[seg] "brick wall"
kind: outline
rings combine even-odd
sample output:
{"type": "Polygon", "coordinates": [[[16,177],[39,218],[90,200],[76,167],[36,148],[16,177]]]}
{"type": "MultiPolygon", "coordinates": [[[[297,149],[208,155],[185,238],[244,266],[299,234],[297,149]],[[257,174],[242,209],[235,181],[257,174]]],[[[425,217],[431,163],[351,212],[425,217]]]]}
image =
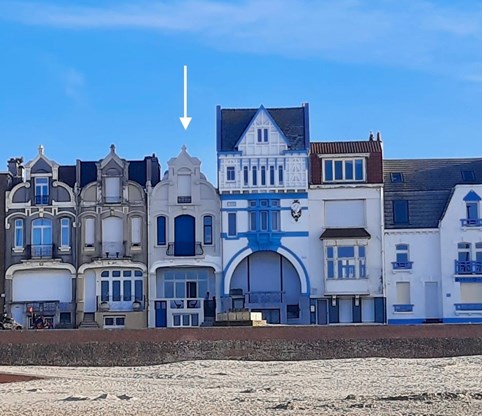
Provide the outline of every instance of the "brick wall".
{"type": "Polygon", "coordinates": [[[187,360],[211,359],[272,360],[302,360],[373,357],[424,358],[482,354],[482,325],[429,325],[423,326],[388,327],[384,326],[304,327],[216,328],[124,330],[59,330],[0,332],[0,365],[110,366],[152,365],[187,360]]]}

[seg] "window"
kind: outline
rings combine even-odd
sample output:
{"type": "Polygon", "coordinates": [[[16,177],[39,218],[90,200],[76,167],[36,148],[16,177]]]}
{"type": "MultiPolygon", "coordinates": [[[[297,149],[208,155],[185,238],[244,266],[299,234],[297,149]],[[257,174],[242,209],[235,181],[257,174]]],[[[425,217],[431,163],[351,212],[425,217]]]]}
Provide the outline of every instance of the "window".
{"type": "Polygon", "coordinates": [[[280,231],[280,212],[278,211],[271,211],[271,230],[274,231],[280,231]]]}
{"type": "Polygon", "coordinates": [[[106,177],[104,187],[105,185],[105,203],[121,203],[121,184],[120,177],[106,177]]]}
{"type": "Polygon", "coordinates": [[[177,174],[177,202],[182,204],[185,203],[191,203],[191,174],[177,174]]]}
{"type": "Polygon", "coordinates": [[[121,328],[125,327],[125,316],[111,316],[109,317],[104,317],[104,327],[117,328],[121,328]]]}
{"type": "Polygon", "coordinates": [[[158,216],[160,217],[157,217],[157,245],[161,246],[162,245],[166,245],[166,217],[162,216],[158,216]]]}
{"type": "Polygon", "coordinates": [[[259,128],[257,131],[257,139],[258,143],[264,142],[265,143],[269,142],[268,141],[268,136],[269,132],[268,128],[259,128]]]}
{"type": "Polygon", "coordinates": [[[282,185],[283,183],[283,168],[284,167],[280,166],[278,168],[278,181],[279,185],[282,185]]]}
{"type": "Polygon", "coordinates": [[[253,186],[257,186],[257,168],[258,167],[254,166],[252,168],[252,184],[253,186]]]}
{"type": "Polygon", "coordinates": [[[228,213],[228,236],[236,236],[237,232],[236,227],[236,213],[228,213]]]}
{"type": "Polygon", "coordinates": [[[475,174],[473,170],[463,170],[462,172],[461,170],[462,180],[465,182],[471,182],[475,181],[475,174]]]}
{"type": "Polygon", "coordinates": [[[324,181],[328,182],[333,181],[364,181],[364,159],[359,158],[357,159],[324,159],[324,181]]]}
{"type": "Polygon", "coordinates": [[[269,181],[270,185],[274,185],[275,181],[275,170],[273,165],[269,166],[269,181]]]}
{"type": "Polygon", "coordinates": [[[226,170],[226,173],[227,181],[235,181],[235,167],[233,166],[228,166],[226,170]]]}
{"type": "Polygon", "coordinates": [[[32,255],[43,257],[46,256],[51,256],[52,252],[52,221],[48,219],[41,218],[33,221],[32,224],[32,255]]]}
{"type": "Polygon", "coordinates": [[[249,230],[252,231],[257,231],[257,212],[255,211],[251,211],[249,214],[249,221],[250,219],[249,230]]]}
{"type": "Polygon", "coordinates": [[[244,166],[243,169],[243,177],[244,185],[247,186],[249,185],[249,173],[248,166],[244,166]]]}
{"type": "Polygon", "coordinates": [[[480,263],[477,267],[482,268],[482,243],[480,242],[476,243],[475,244],[475,251],[476,249],[475,256],[475,260],[480,263]]]}
{"type": "Polygon", "coordinates": [[[61,230],[61,234],[60,243],[61,247],[70,247],[70,220],[67,218],[61,218],[60,222],[61,230]]]}
{"type": "Polygon", "coordinates": [[[260,211],[260,230],[263,231],[267,231],[268,229],[268,211],[260,211]]]}
{"type": "Polygon", "coordinates": [[[132,246],[140,246],[141,244],[141,231],[142,233],[141,224],[142,222],[140,217],[132,217],[131,220],[131,240],[132,246]]]}
{"type": "Polygon", "coordinates": [[[84,230],[84,241],[85,247],[94,247],[95,237],[95,218],[86,218],[84,224],[85,225],[84,230]]]}
{"type": "Polygon", "coordinates": [[[411,269],[413,263],[409,261],[409,245],[407,244],[398,244],[395,246],[396,252],[396,261],[392,263],[393,269],[411,269]]]}
{"type": "Polygon", "coordinates": [[[248,213],[249,223],[249,231],[255,232],[260,231],[280,231],[280,200],[276,199],[268,200],[270,199],[262,199],[260,200],[249,200],[248,203],[249,209],[248,213]]]}
{"type": "Polygon", "coordinates": [[[467,220],[477,220],[478,218],[478,203],[476,202],[467,202],[466,205],[466,216],[467,220]]]}
{"type": "Polygon", "coordinates": [[[261,185],[264,186],[266,185],[266,168],[267,167],[263,166],[261,168],[261,185]]]}
{"type": "Polygon", "coordinates": [[[39,177],[35,178],[35,203],[38,205],[45,205],[49,203],[49,179],[45,177],[39,177]]]}
{"type": "Polygon", "coordinates": [[[326,264],[326,276],[330,279],[351,279],[366,278],[366,251],[364,246],[327,246],[325,250],[326,264]]]}
{"type": "Polygon", "coordinates": [[[396,200],[394,201],[393,202],[393,220],[394,224],[408,224],[409,222],[409,214],[408,201],[406,200],[396,200]]]}
{"type": "Polygon", "coordinates": [[[106,270],[101,272],[101,295],[100,297],[102,302],[116,302],[110,304],[111,310],[120,310],[124,311],[128,310],[132,310],[133,305],[132,304],[133,301],[142,301],[144,297],[143,294],[143,272],[140,270],[106,270]],[[131,294],[134,288],[134,296],[131,294]]]}
{"type": "Polygon", "coordinates": [[[403,173],[399,172],[393,172],[390,174],[391,182],[394,183],[403,183],[404,181],[403,173]]]}
{"type": "Polygon", "coordinates": [[[16,248],[23,248],[24,246],[24,221],[21,219],[16,219],[14,224],[15,224],[14,246],[16,248]]]}
{"type": "Polygon", "coordinates": [[[295,305],[287,305],[287,319],[299,319],[300,315],[300,309],[298,304],[293,304],[295,305]]]}
{"type": "Polygon", "coordinates": [[[411,303],[410,290],[410,282],[396,282],[396,301],[398,305],[410,305],[411,303]]]}
{"type": "Polygon", "coordinates": [[[204,216],[203,221],[203,229],[204,243],[205,245],[209,245],[213,244],[213,217],[208,215],[209,216],[204,216]]]}
{"type": "Polygon", "coordinates": [[[457,247],[458,249],[458,261],[461,262],[469,262],[471,259],[471,244],[469,243],[461,242],[463,243],[458,243],[457,247]]]}
{"type": "MultiPolygon", "coordinates": [[[[204,298],[206,294],[209,290],[208,285],[208,274],[205,270],[187,269],[182,270],[170,271],[165,271],[160,284],[162,287],[163,285],[164,293],[158,293],[158,297],[162,297],[170,299],[179,299],[174,306],[176,308],[180,308],[186,305],[180,300],[185,298],[195,299],[204,298]]],[[[200,303],[196,303],[192,301],[186,307],[201,307],[200,303]]]]}

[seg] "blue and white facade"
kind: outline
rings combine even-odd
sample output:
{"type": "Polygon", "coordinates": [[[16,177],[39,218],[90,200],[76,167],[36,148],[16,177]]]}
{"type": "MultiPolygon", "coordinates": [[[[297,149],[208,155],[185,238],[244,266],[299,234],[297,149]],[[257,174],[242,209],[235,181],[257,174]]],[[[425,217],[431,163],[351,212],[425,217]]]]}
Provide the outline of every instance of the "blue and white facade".
{"type": "Polygon", "coordinates": [[[221,229],[223,276],[220,290],[221,310],[248,308],[252,311],[259,311],[269,323],[299,324],[310,322],[309,302],[310,284],[307,267],[308,240],[308,168],[309,134],[308,105],[296,108],[267,109],[262,106],[258,109],[217,109],[218,184],[221,201],[221,229]]]}
{"type": "Polygon", "coordinates": [[[385,181],[385,259],[384,263],[387,299],[387,315],[389,324],[416,324],[436,322],[453,323],[482,323],[482,221],[481,217],[482,175],[482,159],[426,159],[422,160],[388,160],[384,161],[385,181]]]}

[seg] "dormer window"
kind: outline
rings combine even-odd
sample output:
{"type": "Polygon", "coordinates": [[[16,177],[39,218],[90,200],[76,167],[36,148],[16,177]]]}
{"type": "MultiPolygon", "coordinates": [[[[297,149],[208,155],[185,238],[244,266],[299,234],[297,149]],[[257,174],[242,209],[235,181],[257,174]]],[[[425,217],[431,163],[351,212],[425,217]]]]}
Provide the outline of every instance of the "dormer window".
{"type": "Polygon", "coordinates": [[[461,170],[462,178],[463,182],[474,182],[475,180],[475,174],[473,170],[463,170],[462,172],[461,170]]]}
{"type": "Polygon", "coordinates": [[[268,141],[268,137],[269,133],[268,128],[259,128],[257,131],[257,142],[260,143],[267,143],[268,141]]]}
{"type": "Polygon", "coordinates": [[[105,199],[105,203],[121,203],[121,177],[106,177],[104,183],[105,199]]]}
{"type": "Polygon", "coordinates": [[[49,181],[47,177],[36,177],[35,180],[35,201],[36,205],[47,205],[49,202],[49,181]]]}
{"type": "Polygon", "coordinates": [[[399,172],[393,172],[390,174],[391,182],[392,183],[403,183],[404,181],[403,173],[399,172]]]}
{"type": "Polygon", "coordinates": [[[479,213],[479,206],[481,199],[478,194],[473,191],[471,191],[464,197],[464,201],[466,205],[466,218],[462,218],[461,221],[462,226],[471,227],[478,227],[482,226],[482,220],[479,213]]]}
{"type": "Polygon", "coordinates": [[[364,181],[365,179],[364,158],[356,158],[352,159],[324,159],[324,182],[347,182],[364,181]]]}

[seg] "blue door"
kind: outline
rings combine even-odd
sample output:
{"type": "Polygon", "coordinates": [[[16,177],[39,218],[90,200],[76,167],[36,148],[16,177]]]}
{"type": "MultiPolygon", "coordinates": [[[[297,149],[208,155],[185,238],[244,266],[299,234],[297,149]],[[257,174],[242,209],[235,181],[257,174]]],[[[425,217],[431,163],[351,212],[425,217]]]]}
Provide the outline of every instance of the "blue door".
{"type": "Polygon", "coordinates": [[[195,255],[195,218],[189,215],[182,215],[175,218],[175,233],[174,256],[191,256],[195,255]]]}
{"type": "Polygon", "coordinates": [[[166,327],[167,325],[167,305],[166,301],[156,301],[155,304],[155,326],[158,327],[166,327]]]}

